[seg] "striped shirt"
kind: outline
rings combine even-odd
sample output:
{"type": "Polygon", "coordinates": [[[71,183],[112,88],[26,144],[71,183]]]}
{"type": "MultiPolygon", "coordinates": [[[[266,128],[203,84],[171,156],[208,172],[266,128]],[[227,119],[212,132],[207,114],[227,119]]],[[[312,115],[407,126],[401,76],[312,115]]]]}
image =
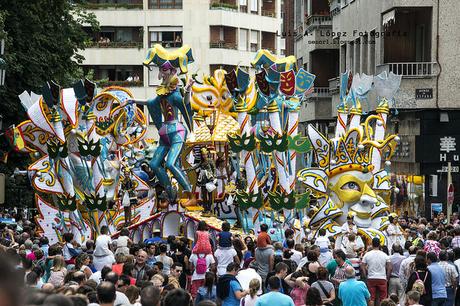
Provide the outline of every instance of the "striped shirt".
{"type": "Polygon", "coordinates": [[[452,239],[451,243],[451,247],[452,249],[455,248],[459,248],[460,246],[460,236],[456,236],[452,239]]]}
{"type": "Polygon", "coordinates": [[[345,269],[351,265],[346,262],[344,262],[342,266],[337,266],[337,267],[334,274],[333,278],[336,283],[339,283],[346,280],[345,269]]]}
{"type": "Polygon", "coordinates": [[[439,265],[442,269],[444,271],[446,287],[452,287],[454,283],[455,284],[456,284],[458,279],[458,273],[453,265],[446,261],[441,261],[440,260],[439,265]]]}

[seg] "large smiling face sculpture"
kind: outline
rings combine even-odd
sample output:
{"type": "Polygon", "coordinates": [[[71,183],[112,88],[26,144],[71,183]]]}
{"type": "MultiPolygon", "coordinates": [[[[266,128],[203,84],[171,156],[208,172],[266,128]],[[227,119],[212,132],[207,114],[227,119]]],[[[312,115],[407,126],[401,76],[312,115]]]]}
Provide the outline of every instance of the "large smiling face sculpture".
{"type": "Polygon", "coordinates": [[[213,109],[225,113],[229,113],[233,102],[229,91],[225,82],[225,70],[217,69],[212,76],[205,77],[202,84],[195,83],[192,88],[192,108],[199,113],[200,111],[205,113],[213,109]]]}
{"type": "Polygon", "coordinates": [[[317,167],[304,169],[299,172],[298,177],[317,198],[319,204],[310,222],[311,228],[326,228],[328,235],[337,235],[341,233],[340,227],[345,223],[348,215],[352,214],[359,233],[366,240],[378,236],[384,244],[386,239],[382,232],[388,225],[388,218],[389,208],[383,199],[391,189],[390,181],[387,171],[383,169],[377,169],[373,162],[375,153],[379,155],[378,163],[379,167],[382,159],[388,160],[393,154],[396,145],[397,135],[391,135],[378,141],[373,132],[383,125],[383,118],[379,115],[370,115],[363,124],[350,128],[339,137],[328,139],[311,125],[308,126],[308,135],[315,151],[317,167]]]}

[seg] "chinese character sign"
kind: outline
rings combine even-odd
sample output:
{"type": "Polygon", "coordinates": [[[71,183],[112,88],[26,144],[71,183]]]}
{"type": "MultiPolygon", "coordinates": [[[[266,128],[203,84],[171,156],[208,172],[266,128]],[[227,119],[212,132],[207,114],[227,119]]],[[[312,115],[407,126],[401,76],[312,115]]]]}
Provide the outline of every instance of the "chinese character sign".
{"type": "Polygon", "coordinates": [[[453,137],[448,136],[440,138],[440,151],[448,153],[456,151],[456,139],[453,137]]]}

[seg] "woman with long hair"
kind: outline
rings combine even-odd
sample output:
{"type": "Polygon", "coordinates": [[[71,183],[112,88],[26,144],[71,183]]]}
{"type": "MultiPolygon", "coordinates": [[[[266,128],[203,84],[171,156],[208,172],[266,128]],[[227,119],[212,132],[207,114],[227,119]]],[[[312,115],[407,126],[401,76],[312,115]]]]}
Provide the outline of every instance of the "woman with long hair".
{"type": "Polygon", "coordinates": [[[171,257],[175,263],[177,262],[183,265],[183,273],[180,274],[179,279],[179,283],[181,287],[181,288],[185,289],[186,288],[187,280],[187,275],[190,274],[189,267],[189,257],[186,253],[186,247],[182,241],[181,241],[176,244],[176,251],[175,253],[171,255],[171,257]]]}
{"type": "Polygon", "coordinates": [[[309,285],[311,285],[318,279],[317,276],[317,272],[318,268],[322,265],[319,262],[319,260],[318,253],[312,250],[311,250],[307,252],[307,256],[308,262],[307,264],[303,266],[304,273],[308,276],[308,281],[309,285]]]}
{"type": "Polygon", "coordinates": [[[204,285],[198,288],[197,295],[195,299],[195,305],[196,305],[201,301],[206,300],[210,300],[214,302],[216,302],[217,298],[217,295],[215,281],[215,277],[214,273],[210,272],[206,272],[205,277],[204,285]]]}
{"type": "Polygon", "coordinates": [[[66,264],[63,256],[59,255],[56,255],[53,260],[53,265],[51,269],[50,276],[48,280],[48,282],[52,284],[56,288],[61,287],[64,283],[64,279],[67,273],[66,264]]]}
{"type": "Polygon", "coordinates": [[[92,275],[92,272],[88,265],[90,264],[91,260],[88,254],[84,253],[80,253],[82,254],[78,255],[75,261],[75,269],[76,271],[80,271],[84,273],[87,279],[92,275]]]}
{"type": "Polygon", "coordinates": [[[241,301],[241,305],[244,306],[255,306],[256,303],[258,298],[257,293],[260,289],[261,285],[260,281],[257,279],[252,279],[249,284],[249,294],[244,297],[241,301]]]}
{"type": "Polygon", "coordinates": [[[431,306],[432,298],[432,289],[431,272],[428,270],[425,256],[417,254],[414,261],[415,269],[409,277],[408,282],[406,289],[406,293],[413,290],[419,292],[421,296],[420,299],[420,304],[427,306],[431,306]]]}

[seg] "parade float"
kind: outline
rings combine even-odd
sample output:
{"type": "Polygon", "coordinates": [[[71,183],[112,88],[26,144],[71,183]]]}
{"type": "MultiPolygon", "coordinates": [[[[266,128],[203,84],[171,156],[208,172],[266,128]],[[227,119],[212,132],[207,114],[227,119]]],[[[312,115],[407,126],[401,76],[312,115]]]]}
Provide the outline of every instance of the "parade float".
{"type": "Polygon", "coordinates": [[[102,225],[108,225],[110,232],[115,238],[121,227],[129,227],[134,242],[145,240],[159,230],[162,237],[173,235],[193,239],[197,223],[204,220],[209,226],[211,237],[215,237],[224,220],[231,221],[235,232],[255,235],[261,223],[269,224],[271,237],[280,237],[283,229],[292,228],[299,239],[310,232],[313,238],[322,227],[331,235],[342,241],[342,227],[348,215],[353,215],[360,236],[367,240],[375,236],[386,242],[384,231],[388,225],[389,208],[386,202],[392,189],[388,173],[397,140],[397,135],[385,136],[389,108],[399,84],[396,75],[374,76],[343,74],[336,135],[330,139],[309,125],[307,138],[298,133],[300,107],[312,91],[315,76],[297,66],[295,57],[278,58],[266,50],[259,50],[251,64],[256,73],[252,76],[240,66],[230,72],[220,69],[200,77],[188,75],[188,65],[194,61],[191,48],[187,45],[171,51],[156,45],[148,51],[144,66],[158,66],[160,82],[153,99],[137,100],[126,88],[110,87],[98,91],[94,83],[87,80],[76,82],[72,88],[62,88],[52,82],[46,83],[40,95],[25,92],[19,97],[30,119],[14,128],[14,135],[24,144],[19,150],[30,154],[33,160],[27,171],[35,191],[39,214],[36,219],[40,229],[52,242],[60,241],[64,232],[73,232],[78,242],[95,239],[102,225]],[[375,113],[364,116],[361,106],[373,84],[377,93],[378,105],[375,113]],[[145,140],[148,123],[142,107],[147,106],[151,120],[160,135],[157,142],[145,140]],[[314,152],[316,166],[297,171],[297,159],[303,160],[312,148],[314,152]],[[307,187],[305,193],[297,193],[299,180],[307,187]],[[306,217],[309,210],[315,212],[310,220],[306,217]],[[310,206],[310,198],[316,198],[315,204],[310,206]]]}
{"type": "Polygon", "coordinates": [[[317,206],[311,209],[315,211],[308,225],[313,232],[313,236],[317,236],[319,229],[326,229],[326,235],[338,238],[335,245],[343,247],[346,243],[348,230],[347,219],[353,219],[350,228],[356,227],[359,243],[363,246],[363,239],[369,243],[372,238],[378,237],[384,245],[395,237],[387,237],[385,232],[389,224],[390,209],[387,203],[393,190],[389,173],[391,164],[390,160],[400,139],[397,135],[385,135],[391,105],[395,94],[399,87],[401,77],[385,72],[375,77],[362,74],[352,76],[349,71],[341,75],[340,102],[337,109],[338,114],[336,129],[334,137],[330,138],[322,134],[312,125],[308,125],[308,136],[314,149],[316,166],[307,168],[298,172],[299,179],[312,193],[317,200],[317,206]],[[373,85],[377,95],[377,107],[375,112],[365,114],[361,107],[373,85]]]}
{"type": "MultiPolygon", "coordinates": [[[[298,113],[303,96],[313,85],[314,76],[301,69],[297,71],[294,57],[279,59],[266,50],[261,50],[252,64],[258,73],[252,77],[240,67],[232,71],[217,70],[211,75],[204,75],[201,81],[195,78],[193,83],[185,76],[183,84],[194,83],[184,88],[185,95],[191,88],[191,96],[183,99],[185,110],[189,102],[194,114],[191,118],[193,128],[186,134],[181,159],[182,167],[188,174],[187,179],[190,187],[178,184],[178,194],[186,194],[187,198],[179,197],[176,205],[133,226],[136,239],[145,239],[147,234],[154,229],[161,229],[163,238],[168,235],[194,237],[194,222],[204,221],[209,225],[212,238],[219,231],[223,221],[227,220],[234,224],[233,230],[239,233],[256,234],[258,225],[265,222],[279,233],[284,227],[300,227],[297,216],[305,212],[309,198],[309,193],[299,195],[295,194],[296,155],[308,152],[310,148],[308,140],[298,134],[298,113]]],[[[152,63],[160,68],[160,77],[165,83],[164,68],[170,69],[179,53],[192,55],[187,46],[171,54],[158,45],[149,51],[147,64],[152,63]]],[[[135,102],[148,105],[153,102],[136,100],[135,102]]]]}
{"type": "Polygon", "coordinates": [[[135,205],[130,206],[130,222],[136,222],[149,217],[154,206],[154,200],[146,197],[150,186],[141,177],[146,175],[138,167],[139,161],[147,157],[151,148],[149,144],[142,142],[147,126],[146,118],[139,108],[127,103],[132,96],[128,90],[117,87],[110,87],[98,92],[94,83],[86,80],[76,82],[73,88],[62,88],[53,82],[47,83],[42,87],[42,95],[24,92],[19,97],[30,119],[15,127],[15,134],[22,139],[23,144],[21,151],[30,153],[33,162],[28,169],[30,181],[36,192],[36,203],[39,214],[36,219],[40,231],[49,238],[51,243],[60,241],[63,233],[72,231],[76,240],[81,243],[96,236],[101,226],[107,225],[113,233],[125,223],[125,210],[121,207],[132,203],[132,198],[136,197],[135,205]]]}

